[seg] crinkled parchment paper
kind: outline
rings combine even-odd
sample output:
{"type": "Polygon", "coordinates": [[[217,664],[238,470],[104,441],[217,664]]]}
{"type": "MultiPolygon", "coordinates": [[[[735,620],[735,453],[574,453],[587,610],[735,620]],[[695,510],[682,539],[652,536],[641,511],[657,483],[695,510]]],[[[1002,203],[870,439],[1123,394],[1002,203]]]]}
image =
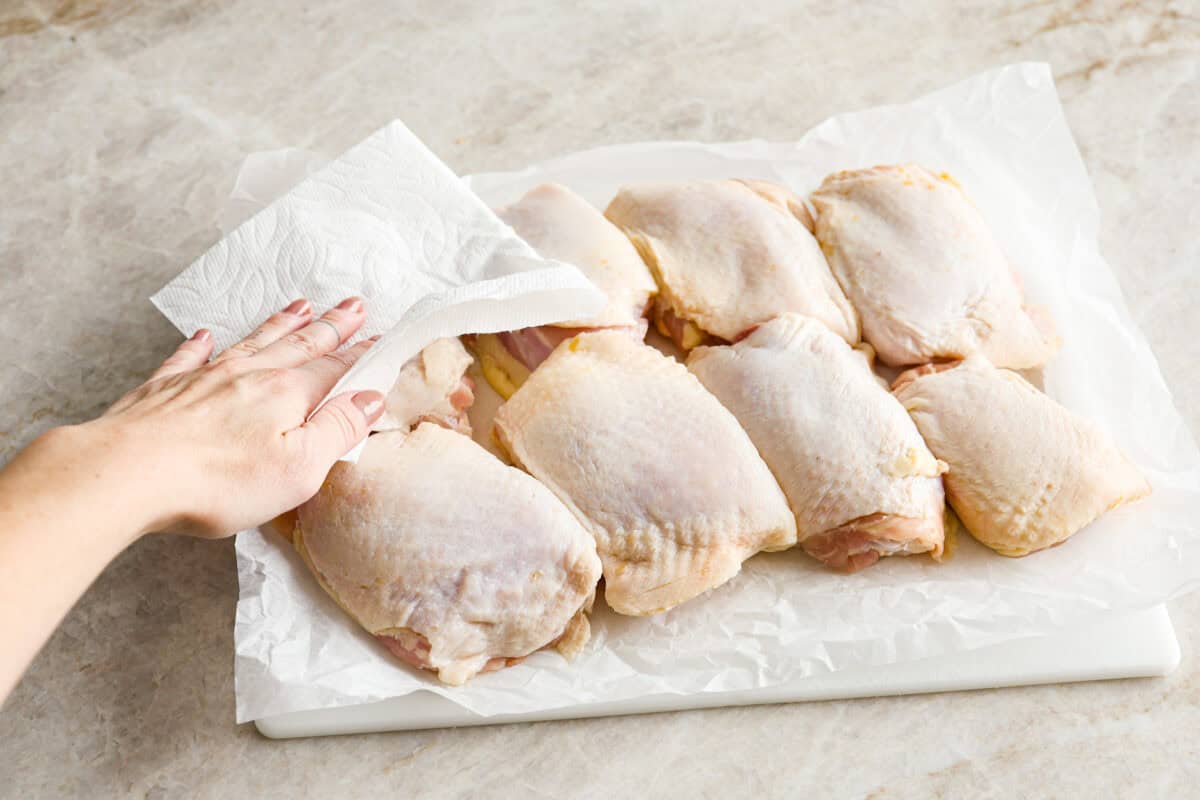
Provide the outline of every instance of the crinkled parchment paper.
{"type": "MultiPolygon", "coordinates": [[[[1023,277],[1030,300],[1050,307],[1065,345],[1045,373],[1045,390],[1068,407],[1103,424],[1152,480],[1153,497],[1109,514],[1063,546],[1016,561],[996,556],[963,535],[954,556],[940,566],[925,558],[891,558],[853,577],[830,574],[797,552],[756,556],[739,577],[704,598],[652,619],[621,618],[602,608],[594,616],[592,642],[572,665],[553,653],[537,653],[523,664],[452,689],[395,662],[320,591],[293,552],[270,534],[247,530],[237,540],[240,592],[236,625],[237,718],[242,721],[299,710],[370,702],[423,689],[436,692],[479,714],[513,713],[656,694],[743,690],[828,671],[917,659],[1052,631],[1101,614],[1150,606],[1195,587],[1200,576],[1200,457],[1160,375],[1153,353],[1131,320],[1113,274],[1097,250],[1098,208],[1087,174],[1065,121],[1047,65],[1023,64],[997,69],[911,103],[836,116],[793,143],[652,143],[607,147],[545,162],[516,173],[478,175],[468,180],[473,189],[491,206],[510,201],[540,182],[554,180],[571,187],[602,208],[623,182],[741,176],[782,181],[801,193],[812,190],[829,171],[911,160],[952,174],[978,204],[1023,277]]],[[[238,203],[253,210],[312,166],[309,157],[290,151],[251,159],[239,180],[238,203]]]]}

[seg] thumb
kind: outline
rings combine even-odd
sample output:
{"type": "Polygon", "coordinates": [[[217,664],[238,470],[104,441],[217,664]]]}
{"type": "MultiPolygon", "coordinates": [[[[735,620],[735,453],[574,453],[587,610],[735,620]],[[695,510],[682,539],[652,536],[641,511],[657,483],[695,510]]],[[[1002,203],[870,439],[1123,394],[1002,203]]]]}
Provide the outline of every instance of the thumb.
{"type": "Polygon", "coordinates": [[[322,463],[331,464],[346,453],[367,436],[372,426],[382,415],[384,408],[384,396],[375,390],[337,395],[319,409],[298,431],[305,440],[305,449],[322,463]]]}

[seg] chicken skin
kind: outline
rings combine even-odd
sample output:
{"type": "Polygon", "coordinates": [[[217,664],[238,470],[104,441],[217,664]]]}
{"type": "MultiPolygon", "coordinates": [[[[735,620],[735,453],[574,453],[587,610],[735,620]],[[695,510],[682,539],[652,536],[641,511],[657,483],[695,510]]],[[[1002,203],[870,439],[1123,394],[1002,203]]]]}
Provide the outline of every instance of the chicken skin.
{"type": "Polygon", "coordinates": [[[369,436],[358,464],[336,463],[318,494],[301,507],[293,542],[324,589],[393,655],[408,664],[436,672],[442,682],[458,686],[479,672],[510,665],[537,650],[554,644],[570,656],[586,643],[590,630],[584,612],[589,609],[601,569],[593,540],[566,507],[535,479],[502,463],[468,437],[425,422],[410,434],[391,432],[369,436]]]}
{"type": "Polygon", "coordinates": [[[927,553],[940,557],[944,545],[944,497],[940,473],[944,467],[929,451],[904,409],[876,379],[862,356],[816,320],[787,313],[763,325],[733,346],[701,347],[691,352],[687,368],[734,414],[780,482],[796,518],[800,546],[835,570],[852,571],[871,565],[882,556],[927,553]]]}
{"type": "Polygon", "coordinates": [[[735,179],[740,183],[744,185],[769,202],[788,212],[798,219],[811,234],[815,229],[815,225],[811,210],[802,199],[784,186],[766,181],[750,179],[735,179]]]}
{"type": "Polygon", "coordinates": [[[810,199],[816,211],[816,236],[838,281],[862,317],[863,338],[873,346],[882,362],[897,367],[982,354],[999,366],[1025,370],[1042,365],[1057,351],[1058,340],[1044,329],[1049,323],[1023,306],[1020,286],[1008,261],[980,213],[952,179],[910,164],[836,173],[827,177],[810,199]]]}
{"type": "Polygon", "coordinates": [[[584,330],[599,328],[621,328],[639,340],[644,337],[647,327],[645,314],[656,288],[653,278],[630,241],[594,207],[581,197],[561,185],[550,183],[533,188],[517,202],[497,210],[497,215],[542,256],[574,265],[607,295],[608,303],[595,317],[495,334],[474,336],[470,344],[480,356],[482,370],[489,383],[506,399],[524,380],[561,342],[584,330]]]}
{"type": "Polygon", "coordinates": [[[678,362],[618,331],[599,331],[580,335],[559,347],[496,414],[494,434],[513,460],[552,490],[576,515],[595,538],[603,566],[606,602],[619,614],[648,615],[667,610],[724,583],[739,572],[742,561],[759,551],[786,549],[796,542],[796,526],[780,487],[733,416],[678,362]]]}
{"type": "Polygon", "coordinates": [[[1112,508],[1148,495],[1151,489],[1144,477],[1118,450],[1106,433],[1090,422],[1076,416],[1014,372],[996,367],[980,356],[965,361],[918,368],[900,375],[892,390],[910,414],[932,452],[949,466],[944,481],[948,500],[967,530],[981,543],[1005,556],[1021,556],[1061,543],[1112,508]]]}
{"type": "Polygon", "coordinates": [[[647,183],[623,187],[604,213],[631,238],[660,284],[654,313],[656,327],[685,351],[711,339],[732,341],[749,329],[787,310],[816,318],[852,345],[859,340],[859,317],[834,278],[815,239],[789,204],[784,189],[756,181],[721,180],[684,183],[647,183]]]}

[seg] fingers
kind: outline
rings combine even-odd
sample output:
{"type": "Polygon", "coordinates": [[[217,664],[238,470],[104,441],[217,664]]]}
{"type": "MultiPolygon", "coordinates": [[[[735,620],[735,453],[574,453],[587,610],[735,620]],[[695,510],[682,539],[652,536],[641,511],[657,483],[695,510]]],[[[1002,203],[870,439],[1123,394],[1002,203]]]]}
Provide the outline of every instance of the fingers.
{"type": "Polygon", "coordinates": [[[259,368],[282,367],[296,367],[332,352],[361,326],[366,317],[363,301],[359,298],[348,298],[324,314],[317,320],[295,332],[289,333],[268,346],[255,356],[255,366],[259,368]]]}
{"type": "Polygon", "coordinates": [[[178,346],[174,353],[168,357],[148,380],[153,381],[168,376],[190,371],[205,363],[211,354],[213,347],[212,333],[206,329],[200,329],[178,346]]]}
{"type": "Polygon", "coordinates": [[[302,383],[307,393],[307,407],[310,411],[334,386],[350,367],[377,341],[379,337],[372,337],[344,350],[328,353],[303,365],[296,370],[302,377],[302,383]]]}
{"type": "Polygon", "coordinates": [[[324,405],[301,427],[285,435],[297,443],[308,456],[309,462],[318,464],[325,470],[367,436],[372,426],[382,414],[384,409],[384,398],[381,393],[373,391],[362,391],[337,396],[324,405]]]}
{"type": "Polygon", "coordinates": [[[312,313],[311,303],[304,299],[297,299],[281,311],[272,315],[257,329],[244,339],[218,355],[215,361],[222,361],[232,358],[241,358],[254,355],[286,335],[300,328],[310,320],[312,313]]]}

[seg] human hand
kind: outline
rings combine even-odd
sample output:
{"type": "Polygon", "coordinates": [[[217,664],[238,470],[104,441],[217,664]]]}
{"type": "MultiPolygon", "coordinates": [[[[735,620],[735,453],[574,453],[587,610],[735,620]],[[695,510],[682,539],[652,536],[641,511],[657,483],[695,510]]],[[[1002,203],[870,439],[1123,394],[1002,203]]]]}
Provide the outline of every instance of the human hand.
{"type": "Polygon", "coordinates": [[[313,409],[372,342],[368,340],[338,353],[335,348],[360,327],[365,317],[362,301],[352,297],[314,322],[308,301],[299,300],[271,317],[254,333],[207,364],[213,348],[211,334],[202,330],[181,345],[150,379],[121,399],[99,419],[78,425],[54,428],[39,437],[0,470],[0,627],[6,647],[0,648],[0,702],[62,617],[109,560],[143,533],[170,529],[213,538],[258,525],[304,502],[318,490],[333,462],[361,440],[383,412],[383,395],[367,391],[337,396],[313,415],[313,409]]]}
{"type": "Polygon", "coordinates": [[[144,505],[141,531],[172,530],[217,538],[260,524],[302,503],[316,493],[333,463],[365,437],[383,410],[383,395],[368,391],[336,396],[308,420],[313,409],[345,372],[373,343],[370,339],[338,353],[335,349],[361,326],[365,316],[362,300],[349,298],[313,322],[310,303],[300,299],[269,318],[256,332],[207,363],[213,347],[210,333],[203,329],[182,344],[146,382],[126,395],[99,419],[76,427],[70,436],[73,447],[83,454],[103,454],[104,466],[120,480],[137,483],[136,501],[144,505]]]}

